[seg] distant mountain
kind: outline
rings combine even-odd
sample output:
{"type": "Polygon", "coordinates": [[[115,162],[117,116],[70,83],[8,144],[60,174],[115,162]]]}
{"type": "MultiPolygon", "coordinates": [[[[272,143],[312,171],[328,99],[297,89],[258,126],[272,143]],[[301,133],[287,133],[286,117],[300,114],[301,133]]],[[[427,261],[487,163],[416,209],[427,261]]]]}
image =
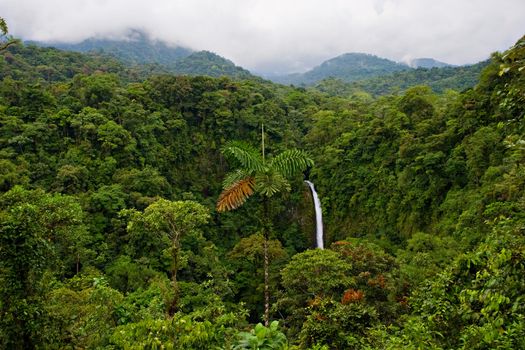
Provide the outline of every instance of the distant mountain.
{"type": "Polygon", "coordinates": [[[92,52],[107,54],[115,57],[127,64],[135,65],[140,64],[155,64],[168,65],[182,58],[189,56],[193,51],[190,49],[178,46],[171,46],[164,42],[151,40],[145,33],[133,29],[125,40],[100,39],[94,38],[87,39],[79,43],[74,44],[50,42],[29,42],[41,46],[51,46],[63,50],[87,53],[92,52]]]}
{"type": "Polygon", "coordinates": [[[237,66],[231,61],[224,58],[214,53],[207,51],[199,51],[177,61],[173,64],[167,66],[169,71],[176,74],[189,75],[195,76],[198,75],[205,75],[215,77],[226,76],[238,79],[245,79],[256,78],[249,71],[241,67],[237,66]]]}
{"type": "Polygon", "coordinates": [[[472,65],[455,67],[449,66],[429,69],[421,68],[402,71],[349,83],[344,82],[340,79],[331,78],[319,82],[315,85],[315,89],[332,95],[347,96],[360,91],[364,91],[376,96],[393,93],[397,91],[401,92],[412,86],[419,85],[428,85],[434,92],[441,93],[448,89],[459,91],[475,86],[478,82],[482,70],[488,65],[489,60],[472,65]]]}
{"type": "Polygon", "coordinates": [[[330,77],[338,78],[345,82],[350,82],[410,69],[407,65],[398,63],[387,59],[368,54],[360,53],[347,53],[326,61],[311,70],[301,74],[300,73],[292,74],[285,76],[272,78],[273,81],[285,84],[304,85],[311,85],[317,82],[330,77]]]}
{"type": "Polygon", "coordinates": [[[76,44],[31,42],[28,43],[46,47],[51,46],[58,49],[100,55],[108,55],[116,58],[137,71],[137,76],[143,76],[149,74],[168,74],[191,75],[205,75],[214,77],[227,76],[236,79],[252,79],[257,78],[248,71],[236,65],[231,61],[209,51],[199,51],[195,52],[188,48],[171,46],[165,42],[152,40],[144,33],[133,29],[125,40],[98,39],[94,38],[88,39],[76,44]]]}
{"type": "Polygon", "coordinates": [[[432,58],[415,58],[417,59],[412,59],[409,64],[411,68],[425,68],[429,69],[434,68],[449,67],[453,66],[453,65],[439,61],[436,60],[432,58]]]}

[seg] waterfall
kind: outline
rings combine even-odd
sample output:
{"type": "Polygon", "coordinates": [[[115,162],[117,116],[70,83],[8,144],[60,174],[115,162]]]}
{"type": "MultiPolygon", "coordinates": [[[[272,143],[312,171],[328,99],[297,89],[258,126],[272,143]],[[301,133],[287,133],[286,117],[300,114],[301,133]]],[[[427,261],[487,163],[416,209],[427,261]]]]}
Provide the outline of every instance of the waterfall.
{"type": "Polygon", "coordinates": [[[323,228],[322,215],[322,211],[319,198],[312,182],[305,180],[309,187],[311,191],[314,203],[315,208],[316,220],[316,242],[317,248],[322,249],[324,248],[323,239],[323,228]]]}

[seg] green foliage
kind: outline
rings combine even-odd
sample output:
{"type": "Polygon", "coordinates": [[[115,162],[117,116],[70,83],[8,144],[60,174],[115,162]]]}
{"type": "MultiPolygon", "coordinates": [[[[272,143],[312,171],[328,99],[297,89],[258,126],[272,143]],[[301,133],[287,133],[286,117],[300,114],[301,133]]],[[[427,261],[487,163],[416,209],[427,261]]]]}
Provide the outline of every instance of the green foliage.
{"type": "Polygon", "coordinates": [[[0,30],[2,34],[2,35],[6,35],[8,33],[8,29],[6,21],[2,18],[0,18],[0,30]]]}
{"type": "Polygon", "coordinates": [[[82,210],[76,199],[57,194],[52,195],[40,190],[29,191],[17,186],[0,196],[0,278],[2,282],[0,289],[1,300],[0,309],[2,313],[0,339],[1,347],[17,349],[32,347],[47,341],[47,334],[40,332],[50,320],[45,310],[45,295],[49,289],[53,275],[60,277],[74,269],[75,264],[86,256],[88,239],[82,222],[83,218],[82,210]]]}
{"type": "Polygon", "coordinates": [[[280,173],[285,177],[290,177],[295,174],[300,172],[309,167],[313,166],[313,161],[309,157],[305,151],[293,149],[291,150],[285,150],[280,154],[271,159],[269,167],[275,169],[276,173],[280,173]]]}
{"type": "MultiPolygon", "coordinates": [[[[113,56],[128,64],[134,65],[141,64],[157,64],[168,65],[175,61],[191,54],[191,50],[179,46],[175,47],[168,46],[163,42],[150,40],[145,33],[135,30],[131,30],[128,34],[128,40],[121,41],[104,39],[87,39],[79,43],[74,44],[58,43],[51,43],[55,47],[64,50],[81,52],[86,53],[102,53],[113,56]]],[[[50,44],[44,43],[35,43],[41,46],[47,46],[50,44]]]]}
{"type": "Polygon", "coordinates": [[[95,348],[103,346],[108,343],[113,328],[117,327],[118,317],[118,306],[123,300],[123,296],[117,291],[109,287],[103,276],[90,274],[82,276],[76,276],[65,285],[56,287],[49,293],[46,304],[46,310],[54,323],[54,327],[47,331],[52,332],[48,346],[60,348],[69,343],[88,348],[95,348]]]}
{"type": "Polygon", "coordinates": [[[288,349],[286,336],[278,329],[279,326],[278,321],[272,321],[268,327],[266,327],[259,323],[249,332],[242,332],[237,336],[240,338],[237,343],[233,348],[235,350],[253,350],[288,349]]]}
{"type": "MultiPolygon", "coordinates": [[[[523,300],[523,232],[525,214],[524,44],[523,38],[507,52],[494,55],[471,90],[438,94],[425,86],[414,86],[407,77],[402,93],[375,98],[366,93],[349,91],[334,83],[340,97],[256,80],[162,75],[145,79],[140,67],[127,68],[97,54],[88,56],[15,44],[0,52],[0,348],[173,348],[177,349],[232,348],[239,340],[287,347],[277,326],[259,327],[239,338],[239,332],[254,326],[263,313],[278,318],[292,346],[300,348],[429,349],[523,348],[524,319],[523,300]],[[306,250],[312,243],[311,199],[302,180],[302,170],[317,186],[324,213],[326,250],[306,250]],[[218,215],[213,207],[222,189],[240,199],[237,212],[218,215]],[[264,123],[264,156],[252,147],[264,123]]],[[[417,71],[415,77],[440,75],[444,70],[417,71]]],[[[214,55],[199,56],[214,67],[214,55]]]]}
{"type": "Polygon", "coordinates": [[[472,348],[519,348],[523,346],[523,338],[516,335],[523,329],[523,309],[521,304],[523,285],[521,277],[522,273],[523,236],[520,229],[515,227],[515,223],[504,220],[494,227],[493,233],[473,252],[460,257],[434,281],[418,290],[411,301],[412,307],[422,316],[421,320],[430,331],[441,334],[443,338],[436,339],[441,346],[467,349],[472,348]]]}
{"type": "Polygon", "coordinates": [[[394,62],[390,60],[367,54],[359,53],[347,53],[324,62],[320,65],[303,74],[294,74],[276,79],[280,83],[303,85],[309,85],[330,77],[336,77],[346,82],[350,82],[363,79],[387,74],[398,71],[402,71],[410,69],[408,66],[394,62]]]}
{"type": "Polygon", "coordinates": [[[437,344],[442,337],[440,333],[434,331],[430,331],[426,323],[419,317],[414,317],[410,317],[404,321],[402,330],[397,327],[392,325],[387,327],[383,326],[377,326],[371,329],[368,334],[368,344],[364,345],[362,349],[378,349],[378,348],[391,350],[400,349],[408,349],[412,350],[425,349],[440,350],[444,348],[437,344]]]}
{"type": "Polygon", "coordinates": [[[177,273],[181,264],[180,249],[181,251],[181,240],[183,236],[195,236],[200,234],[198,227],[207,223],[209,216],[208,210],[199,203],[192,201],[178,201],[174,202],[163,199],[159,199],[147,207],[143,213],[133,210],[126,210],[121,213],[130,216],[128,223],[127,230],[131,236],[131,242],[135,249],[136,254],[142,254],[147,253],[139,246],[144,245],[155,248],[153,252],[158,258],[158,247],[165,247],[163,252],[171,254],[171,278],[175,292],[170,311],[173,313],[178,301],[178,296],[177,273]],[[152,244],[151,241],[158,242],[152,244]]]}
{"type": "Polygon", "coordinates": [[[235,141],[226,144],[221,151],[225,156],[233,159],[239,164],[239,168],[227,175],[223,184],[224,189],[218,201],[217,206],[218,211],[232,210],[243,204],[249,196],[256,192],[260,193],[264,197],[269,198],[280,192],[288,192],[291,188],[287,178],[306,169],[308,167],[313,165],[313,162],[306,153],[300,150],[287,150],[272,158],[267,163],[264,155],[265,149],[262,150],[262,157],[251,145],[241,142],[235,141]]]}
{"type": "Polygon", "coordinates": [[[40,80],[49,81],[64,81],[71,78],[76,74],[85,73],[94,73],[95,71],[112,72],[119,72],[124,76],[129,77],[121,63],[114,59],[98,55],[83,55],[79,53],[69,52],[65,52],[52,48],[40,48],[30,45],[26,46],[18,42],[14,42],[9,47],[4,50],[0,51],[0,76],[2,79],[9,77],[18,80],[36,81],[40,80]]]}
{"type": "Polygon", "coordinates": [[[115,330],[111,339],[111,344],[119,348],[132,349],[147,349],[154,348],[177,349],[200,349],[231,348],[236,333],[235,328],[239,326],[243,318],[241,314],[230,313],[226,313],[220,306],[216,306],[210,315],[208,313],[204,319],[198,313],[186,315],[176,314],[172,319],[160,320],[146,320],[117,327],[115,330]]]}
{"type": "Polygon", "coordinates": [[[107,277],[110,285],[114,288],[124,292],[128,292],[135,291],[142,288],[146,288],[159,273],[155,269],[143,264],[144,260],[133,261],[128,255],[121,255],[110,264],[106,268],[107,277]]]}
{"type": "Polygon", "coordinates": [[[401,267],[401,273],[406,278],[405,283],[412,286],[416,286],[425,280],[431,278],[449,265],[451,260],[457,256],[460,247],[457,241],[450,237],[440,237],[425,233],[417,232],[407,242],[406,248],[397,252],[398,260],[401,267]]]}
{"type": "MultiPolygon", "coordinates": [[[[263,311],[262,306],[263,304],[264,276],[263,266],[264,262],[264,237],[260,232],[241,239],[228,253],[228,257],[231,261],[234,272],[232,278],[238,299],[243,301],[250,312],[250,320],[259,320],[263,311]]],[[[268,258],[272,262],[269,268],[269,280],[272,285],[277,285],[279,280],[279,272],[288,257],[288,253],[284,250],[280,241],[276,239],[272,239],[268,241],[268,258]]]]}
{"type": "Polygon", "coordinates": [[[251,79],[255,78],[250,72],[236,65],[232,62],[218,55],[208,51],[198,51],[178,60],[168,68],[170,72],[176,74],[200,76],[207,76],[216,77],[227,76],[236,79],[251,79]]]}
{"type": "Polygon", "coordinates": [[[134,68],[130,76],[136,75],[141,76],[145,74],[164,74],[168,73],[179,75],[204,76],[216,77],[227,76],[234,79],[257,79],[250,72],[236,65],[232,62],[214,53],[207,51],[193,52],[189,49],[180,46],[172,47],[161,41],[149,39],[145,33],[132,29],[128,34],[127,40],[88,39],[76,44],[54,43],[30,43],[40,46],[51,46],[64,50],[87,53],[92,56],[102,56],[107,59],[113,60],[117,59],[134,68]]]}
{"type": "Polygon", "coordinates": [[[299,343],[302,348],[308,348],[317,344],[327,345],[329,349],[359,348],[366,343],[366,330],[377,322],[377,315],[376,311],[373,307],[357,302],[344,305],[339,302],[331,300],[323,300],[308,308],[308,314],[299,334],[299,343]]]}
{"type": "Polygon", "coordinates": [[[2,18],[0,16],[0,39],[1,37],[0,44],[0,52],[4,50],[10,46],[18,42],[18,41],[8,36],[8,27],[6,21],[2,18]]]}
{"type": "Polygon", "coordinates": [[[380,96],[402,92],[413,86],[420,85],[424,85],[428,86],[436,93],[444,93],[448,90],[463,91],[467,89],[472,88],[479,82],[479,77],[484,68],[489,64],[488,60],[471,65],[456,67],[440,67],[409,69],[401,71],[363,79],[349,83],[337,76],[319,81],[315,84],[314,88],[333,96],[339,96],[346,97],[361,92],[365,92],[375,96],[380,96]]]}
{"type": "Polygon", "coordinates": [[[291,339],[297,339],[302,349],[316,345],[326,345],[330,348],[359,348],[367,343],[367,331],[381,319],[385,322],[390,319],[395,319],[401,311],[396,299],[397,277],[394,259],[375,245],[356,242],[340,242],[333,243],[332,250],[312,250],[296,254],[282,271],[282,284],[284,289],[277,304],[284,314],[291,339]]]}
{"type": "Polygon", "coordinates": [[[309,250],[295,255],[287,266],[282,271],[283,285],[296,301],[306,303],[307,300],[322,296],[342,294],[345,288],[353,284],[353,280],[349,275],[351,265],[340,258],[337,253],[330,250],[309,250]]]}
{"type": "Polygon", "coordinates": [[[257,149],[248,144],[237,141],[231,141],[225,145],[222,150],[222,153],[227,157],[238,162],[241,170],[248,174],[256,172],[261,172],[266,169],[261,157],[257,149]]]}

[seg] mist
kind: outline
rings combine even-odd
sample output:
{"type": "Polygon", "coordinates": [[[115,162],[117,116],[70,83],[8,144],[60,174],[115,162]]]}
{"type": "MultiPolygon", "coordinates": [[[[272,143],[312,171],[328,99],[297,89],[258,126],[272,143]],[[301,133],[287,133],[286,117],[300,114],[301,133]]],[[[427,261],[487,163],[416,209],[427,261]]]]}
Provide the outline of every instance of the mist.
{"type": "Polygon", "coordinates": [[[26,40],[70,42],[78,42],[91,37],[119,39],[125,38],[131,28],[143,31],[153,39],[198,50],[211,50],[252,71],[269,74],[276,73],[302,72],[326,59],[348,52],[364,52],[403,62],[417,57],[431,57],[444,62],[458,65],[478,62],[489,57],[490,53],[506,49],[524,34],[523,18],[525,0],[494,1],[490,0],[444,0],[440,1],[418,0],[372,0],[368,1],[320,0],[200,0],[184,1],[162,0],[138,1],[122,0],[0,0],[0,14],[8,23],[11,34],[26,40]]]}

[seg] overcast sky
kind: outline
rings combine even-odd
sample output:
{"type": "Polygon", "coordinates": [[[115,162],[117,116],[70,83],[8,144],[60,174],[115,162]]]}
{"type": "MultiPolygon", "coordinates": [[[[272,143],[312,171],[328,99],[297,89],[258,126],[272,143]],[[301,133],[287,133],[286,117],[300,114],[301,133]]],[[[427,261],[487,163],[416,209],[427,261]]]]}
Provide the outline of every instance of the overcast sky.
{"type": "Polygon", "coordinates": [[[254,72],[279,72],[302,71],[330,58],[346,52],[364,52],[399,61],[420,57],[430,57],[453,64],[474,63],[489,57],[491,52],[505,50],[525,34],[525,0],[250,0],[0,0],[0,16],[7,21],[11,34],[27,40],[77,42],[92,36],[120,38],[131,28],[144,30],[153,38],[200,50],[211,50],[254,72]]]}

